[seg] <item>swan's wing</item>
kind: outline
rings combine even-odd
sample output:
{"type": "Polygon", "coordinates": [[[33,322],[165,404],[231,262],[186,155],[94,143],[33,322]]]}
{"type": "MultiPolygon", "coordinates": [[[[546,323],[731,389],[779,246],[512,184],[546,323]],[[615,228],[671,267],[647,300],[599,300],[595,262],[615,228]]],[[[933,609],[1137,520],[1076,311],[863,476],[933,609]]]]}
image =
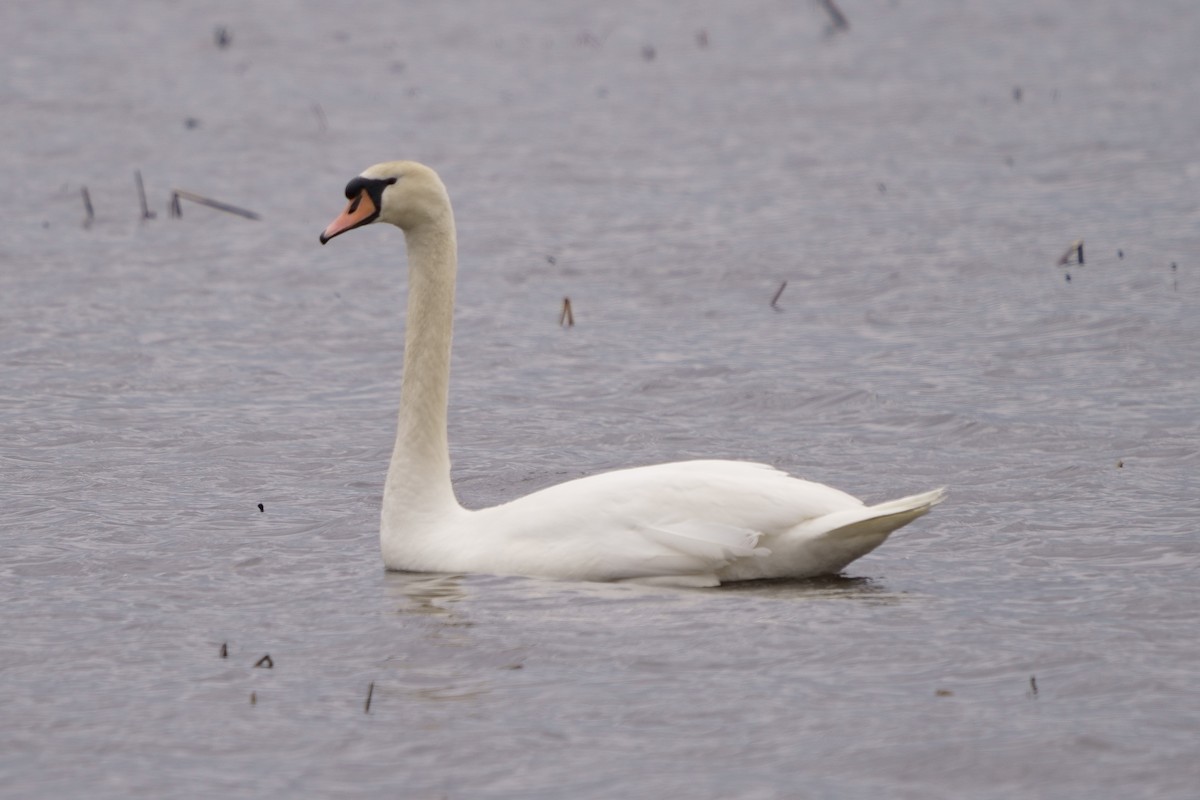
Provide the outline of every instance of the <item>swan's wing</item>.
{"type": "Polygon", "coordinates": [[[650,466],[599,474],[553,486],[501,506],[477,512],[479,542],[490,540],[496,544],[486,556],[495,571],[497,560],[511,564],[511,571],[595,580],[677,581],[676,577],[703,581],[692,585],[717,585],[716,572],[739,560],[768,557],[770,538],[808,520],[836,511],[862,507],[861,501],[835,489],[795,478],[764,464],[726,461],[691,461],[650,466]]]}

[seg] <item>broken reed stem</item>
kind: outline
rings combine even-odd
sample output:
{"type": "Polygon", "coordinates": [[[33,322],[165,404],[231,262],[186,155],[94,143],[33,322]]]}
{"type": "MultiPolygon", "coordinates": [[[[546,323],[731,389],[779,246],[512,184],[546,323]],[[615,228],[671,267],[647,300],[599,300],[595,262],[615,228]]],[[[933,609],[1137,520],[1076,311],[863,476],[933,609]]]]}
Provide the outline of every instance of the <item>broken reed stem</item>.
{"type": "Polygon", "coordinates": [[[374,682],[370,682],[364,706],[364,713],[369,713],[373,694],[374,682]]]}
{"type": "Polygon", "coordinates": [[[266,668],[273,668],[273,661],[269,655],[270,654],[266,654],[254,664],[255,668],[265,667],[266,668]]]}
{"type": "Polygon", "coordinates": [[[833,0],[819,0],[819,4],[824,8],[831,18],[831,28],[834,30],[848,30],[850,26],[848,20],[840,9],[833,0]]]}
{"type": "Polygon", "coordinates": [[[169,216],[173,218],[182,218],[182,212],[178,193],[173,192],[168,208],[169,216]]]}
{"type": "Polygon", "coordinates": [[[145,190],[142,176],[139,170],[135,170],[135,179],[138,191],[143,220],[155,219],[156,214],[149,209],[145,190]]]}
{"type": "Polygon", "coordinates": [[[775,294],[771,299],[770,306],[777,311],[782,309],[778,309],[777,303],[788,284],[787,280],[784,280],[775,294]]]}
{"type": "Polygon", "coordinates": [[[190,192],[176,189],[172,196],[172,216],[181,217],[181,211],[179,207],[179,199],[185,199],[218,210],[244,217],[253,220],[259,220],[260,216],[255,212],[248,210],[190,192]]]}
{"type": "Polygon", "coordinates": [[[564,297],[559,323],[561,327],[573,327],[574,324],[573,313],[569,297],[564,297]]]}
{"type": "Polygon", "coordinates": [[[228,657],[227,643],[222,643],[220,650],[220,658],[224,659],[228,657]]]}
{"type": "Polygon", "coordinates": [[[89,192],[85,185],[81,189],[82,198],[85,208],[85,219],[83,223],[83,228],[90,228],[95,218],[94,211],[89,192]]]}
{"type": "Polygon", "coordinates": [[[1084,265],[1084,250],[1083,252],[1084,241],[1082,239],[1074,241],[1057,262],[1057,266],[1066,266],[1072,263],[1072,258],[1076,259],[1079,265],[1084,265]]]}

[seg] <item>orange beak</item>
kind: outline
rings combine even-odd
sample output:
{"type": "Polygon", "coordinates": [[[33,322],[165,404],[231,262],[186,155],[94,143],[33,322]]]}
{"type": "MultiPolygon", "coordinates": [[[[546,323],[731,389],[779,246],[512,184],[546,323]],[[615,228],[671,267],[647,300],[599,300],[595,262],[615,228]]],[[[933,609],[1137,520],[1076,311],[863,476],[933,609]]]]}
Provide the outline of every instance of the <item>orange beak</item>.
{"type": "Polygon", "coordinates": [[[346,208],[337,218],[333,220],[320,236],[320,241],[323,245],[336,236],[353,229],[374,221],[378,214],[378,210],[368,191],[364,189],[354,198],[350,201],[346,208]]]}

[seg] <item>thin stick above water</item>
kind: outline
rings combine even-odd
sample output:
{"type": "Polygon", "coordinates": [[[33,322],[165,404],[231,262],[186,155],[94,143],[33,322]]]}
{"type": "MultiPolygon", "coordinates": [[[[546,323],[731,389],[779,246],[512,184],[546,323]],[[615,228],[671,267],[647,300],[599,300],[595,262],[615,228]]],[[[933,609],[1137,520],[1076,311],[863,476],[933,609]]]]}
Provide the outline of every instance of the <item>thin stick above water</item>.
{"type": "Polygon", "coordinates": [[[181,216],[178,200],[185,199],[218,210],[244,217],[253,220],[259,220],[260,216],[255,212],[238,207],[227,203],[202,196],[188,191],[175,189],[172,195],[172,216],[181,216]]]}
{"type": "Polygon", "coordinates": [[[83,223],[83,228],[89,228],[93,223],[95,216],[89,192],[85,185],[81,190],[82,197],[85,208],[85,219],[83,223]]]}
{"type": "Polygon", "coordinates": [[[135,170],[135,181],[137,186],[141,208],[143,221],[155,218],[156,214],[149,209],[146,194],[142,177],[140,170],[135,170]]]}
{"type": "Polygon", "coordinates": [[[831,30],[836,31],[843,30],[848,30],[850,26],[848,20],[844,14],[836,4],[834,0],[817,0],[829,15],[831,20],[831,30]]]}
{"type": "Polygon", "coordinates": [[[1057,262],[1057,266],[1066,266],[1072,263],[1073,257],[1079,265],[1084,265],[1084,254],[1083,249],[1084,243],[1082,239],[1074,241],[1057,262]]]}
{"type": "Polygon", "coordinates": [[[777,303],[787,286],[788,282],[784,280],[771,300],[770,306],[777,311],[781,310],[777,305],[777,303]]]}

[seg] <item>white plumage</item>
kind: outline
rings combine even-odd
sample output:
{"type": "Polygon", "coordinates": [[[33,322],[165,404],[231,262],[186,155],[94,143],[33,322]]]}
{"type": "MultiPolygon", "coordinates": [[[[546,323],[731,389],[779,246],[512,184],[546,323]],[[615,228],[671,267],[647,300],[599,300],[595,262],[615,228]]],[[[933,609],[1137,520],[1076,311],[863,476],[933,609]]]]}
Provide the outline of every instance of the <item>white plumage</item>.
{"type": "Polygon", "coordinates": [[[604,581],[626,580],[680,586],[714,586],[724,581],[834,574],[883,542],[892,531],[928,512],[945,495],[941,489],[871,506],[835,488],[792,477],[767,465],[727,460],[686,461],[607,472],[550,487],[502,505],[474,511],[460,507],[451,488],[446,419],[456,266],[456,235],[450,202],[442,182],[431,169],[413,162],[390,162],[371,167],[347,185],[348,208],[322,233],[322,242],[355,227],[377,221],[392,223],[405,231],[409,264],[409,291],[404,370],[397,438],[385,486],[381,523],[381,551],[388,569],[436,572],[479,572],[604,581]]]}

